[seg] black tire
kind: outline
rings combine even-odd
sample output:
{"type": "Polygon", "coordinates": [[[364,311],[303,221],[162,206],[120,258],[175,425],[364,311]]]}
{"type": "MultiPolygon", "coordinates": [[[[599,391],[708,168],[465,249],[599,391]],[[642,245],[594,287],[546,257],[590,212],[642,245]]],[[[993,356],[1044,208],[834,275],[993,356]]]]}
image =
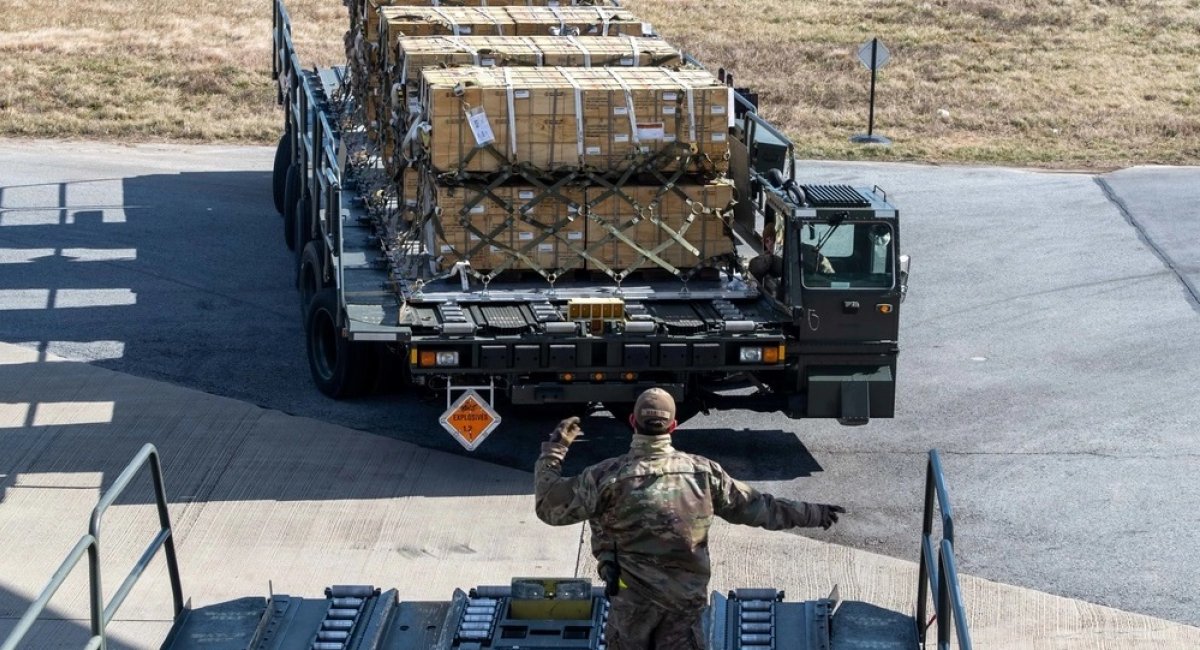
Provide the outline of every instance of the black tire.
{"type": "Polygon", "coordinates": [[[313,238],[311,234],[312,230],[312,202],[308,196],[304,196],[298,203],[294,218],[292,243],[290,247],[295,253],[294,264],[297,275],[295,282],[299,282],[299,271],[301,260],[301,255],[304,248],[313,238]]]}
{"type": "Polygon", "coordinates": [[[338,325],[337,313],[339,309],[336,291],[332,289],[323,289],[316,294],[310,304],[305,322],[306,342],[311,375],[316,386],[323,394],[334,399],[344,399],[361,396],[374,386],[378,372],[378,358],[372,345],[352,342],[341,334],[338,325]]]}
{"type": "Polygon", "coordinates": [[[285,204],[285,193],[288,171],[292,161],[291,139],[286,132],[281,138],[277,146],[274,159],[272,181],[273,199],[276,210],[281,214],[286,214],[284,210],[285,204]]]}
{"type": "Polygon", "coordinates": [[[300,197],[300,185],[299,168],[294,164],[289,166],[286,176],[282,213],[286,232],[289,228],[288,224],[294,214],[295,207],[299,201],[300,197]]]}
{"type": "Polygon", "coordinates": [[[302,317],[307,316],[309,307],[316,294],[330,286],[324,279],[324,257],[321,252],[318,242],[310,241],[303,247],[300,259],[298,285],[300,296],[300,305],[302,317]]]}

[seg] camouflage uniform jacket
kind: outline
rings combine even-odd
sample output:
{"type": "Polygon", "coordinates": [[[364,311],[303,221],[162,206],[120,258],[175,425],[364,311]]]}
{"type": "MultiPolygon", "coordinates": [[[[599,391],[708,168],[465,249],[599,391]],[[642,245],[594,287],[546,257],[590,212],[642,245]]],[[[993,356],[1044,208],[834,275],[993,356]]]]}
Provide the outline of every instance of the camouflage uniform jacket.
{"type": "Polygon", "coordinates": [[[815,524],[806,504],[771,497],[729,476],[717,463],[700,456],[675,451],[668,436],[634,435],[630,452],[586,468],[578,477],[562,478],[561,471],[567,447],[559,443],[545,442],[535,468],[536,513],[541,520],[552,525],[567,525],[589,520],[594,533],[593,544],[611,545],[617,557],[624,586],[667,610],[684,611],[705,606],[711,569],[707,546],[708,532],[714,515],[735,523],[775,530],[815,524]]]}

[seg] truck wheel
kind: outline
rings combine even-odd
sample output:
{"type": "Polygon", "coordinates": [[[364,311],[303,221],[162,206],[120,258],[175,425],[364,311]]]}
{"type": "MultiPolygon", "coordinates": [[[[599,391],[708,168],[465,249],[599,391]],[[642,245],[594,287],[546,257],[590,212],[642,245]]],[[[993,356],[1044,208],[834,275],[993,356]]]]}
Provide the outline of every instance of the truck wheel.
{"type": "Polygon", "coordinates": [[[310,241],[303,248],[300,259],[298,288],[300,293],[301,316],[307,315],[308,309],[313,299],[318,292],[328,287],[323,277],[323,258],[317,241],[310,241]]]}
{"type": "Polygon", "coordinates": [[[276,210],[281,214],[285,214],[285,188],[287,180],[288,169],[291,164],[292,153],[290,144],[291,140],[287,132],[281,138],[277,146],[274,159],[272,181],[273,199],[276,210]]]}
{"type": "Polygon", "coordinates": [[[299,273],[302,252],[305,246],[313,240],[312,234],[312,203],[310,197],[306,196],[299,201],[294,219],[292,248],[295,252],[295,267],[297,274],[299,273]]]}
{"type": "Polygon", "coordinates": [[[285,176],[283,207],[282,213],[285,230],[287,230],[287,224],[294,214],[295,207],[299,201],[300,197],[300,185],[299,168],[294,164],[289,166],[285,176]]]}
{"type": "Polygon", "coordinates": [[[313,380],[320,392],[334,399],[344,399],[362,395],[374,385],[377,372],[377,360],[372,345],[352,342],[339,331],[337,315],[339,307],[335,289],[323,289],[315,295],[309,306],[305,324],[309,364],[313,380]]]}
{"type": "Polygon", "coordinates": [[[284,238],[287,248],[294,251],[298,250],[297,245],[298,222],[302,219],[304,214],[308,211],[311,204],[309,197],[305,195],[298,199],[290,216],[285,216],[284,220],[284,238]]]}

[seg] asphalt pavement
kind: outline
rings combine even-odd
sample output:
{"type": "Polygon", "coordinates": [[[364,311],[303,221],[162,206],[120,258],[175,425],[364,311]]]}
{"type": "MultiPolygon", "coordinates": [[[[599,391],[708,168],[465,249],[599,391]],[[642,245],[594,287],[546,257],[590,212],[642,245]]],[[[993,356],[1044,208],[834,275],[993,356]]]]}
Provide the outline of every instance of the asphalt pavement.
{"type": "MultiPolygon", "coordinates": [[[[925,451],[942,448],[956,514],[959,569],[981,577],[1195,625],[1200,624],[1196,596],[1200,547],[1200,441],[1195,396],[1200,385],[1200,311],[1194,294],[1200,267],[1200,169],[1135,168],[1101,176],[986,168],[820,162],[801,165],[801,180],[882,186],[902,211],[901,247],[914,259],[909,298],[901,309],[902,343],[896,418],[856,428],[738,412],[718,413],[688,422],[677,435],[678,447],[712,456],[737,476],[784,496],[843,503],[851,512],[836,529],[812,537],[905,559],[916,559],[925,451]]],[[[160,380],[453,453],[466,454],[436,424],[444,403],[399,393],[340,403],[323,398],[310,383],[290,260],[270,195],[271,148],[10,142],[0,143],[0,340],[125,373],[160,380]]],[[[473,456],[491,463],[527,471],[557,414],[511,418],[473,456]]],[[[586,438],[569,460],[576,467],[622,450],[626,430],[601,412],[585,419],[586,438]]]]}

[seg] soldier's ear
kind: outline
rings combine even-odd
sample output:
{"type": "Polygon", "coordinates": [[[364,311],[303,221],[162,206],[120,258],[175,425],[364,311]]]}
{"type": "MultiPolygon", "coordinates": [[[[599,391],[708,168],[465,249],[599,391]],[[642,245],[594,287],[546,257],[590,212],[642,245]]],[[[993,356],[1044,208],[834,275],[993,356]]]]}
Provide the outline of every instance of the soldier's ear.
{"type": "Polygon", "coordinates": [[[635,416],[634,414],[630,414],[629,419],[628,417],[629,425],[636,431],[637,428],[635,416]]]}
{"type": "Polygon", "coordinates": [[[669,434],[673,433],[676,429],[677,425],[677,420],[672,420],[670,424],[668,425],[667,432],[669,434]]]}

